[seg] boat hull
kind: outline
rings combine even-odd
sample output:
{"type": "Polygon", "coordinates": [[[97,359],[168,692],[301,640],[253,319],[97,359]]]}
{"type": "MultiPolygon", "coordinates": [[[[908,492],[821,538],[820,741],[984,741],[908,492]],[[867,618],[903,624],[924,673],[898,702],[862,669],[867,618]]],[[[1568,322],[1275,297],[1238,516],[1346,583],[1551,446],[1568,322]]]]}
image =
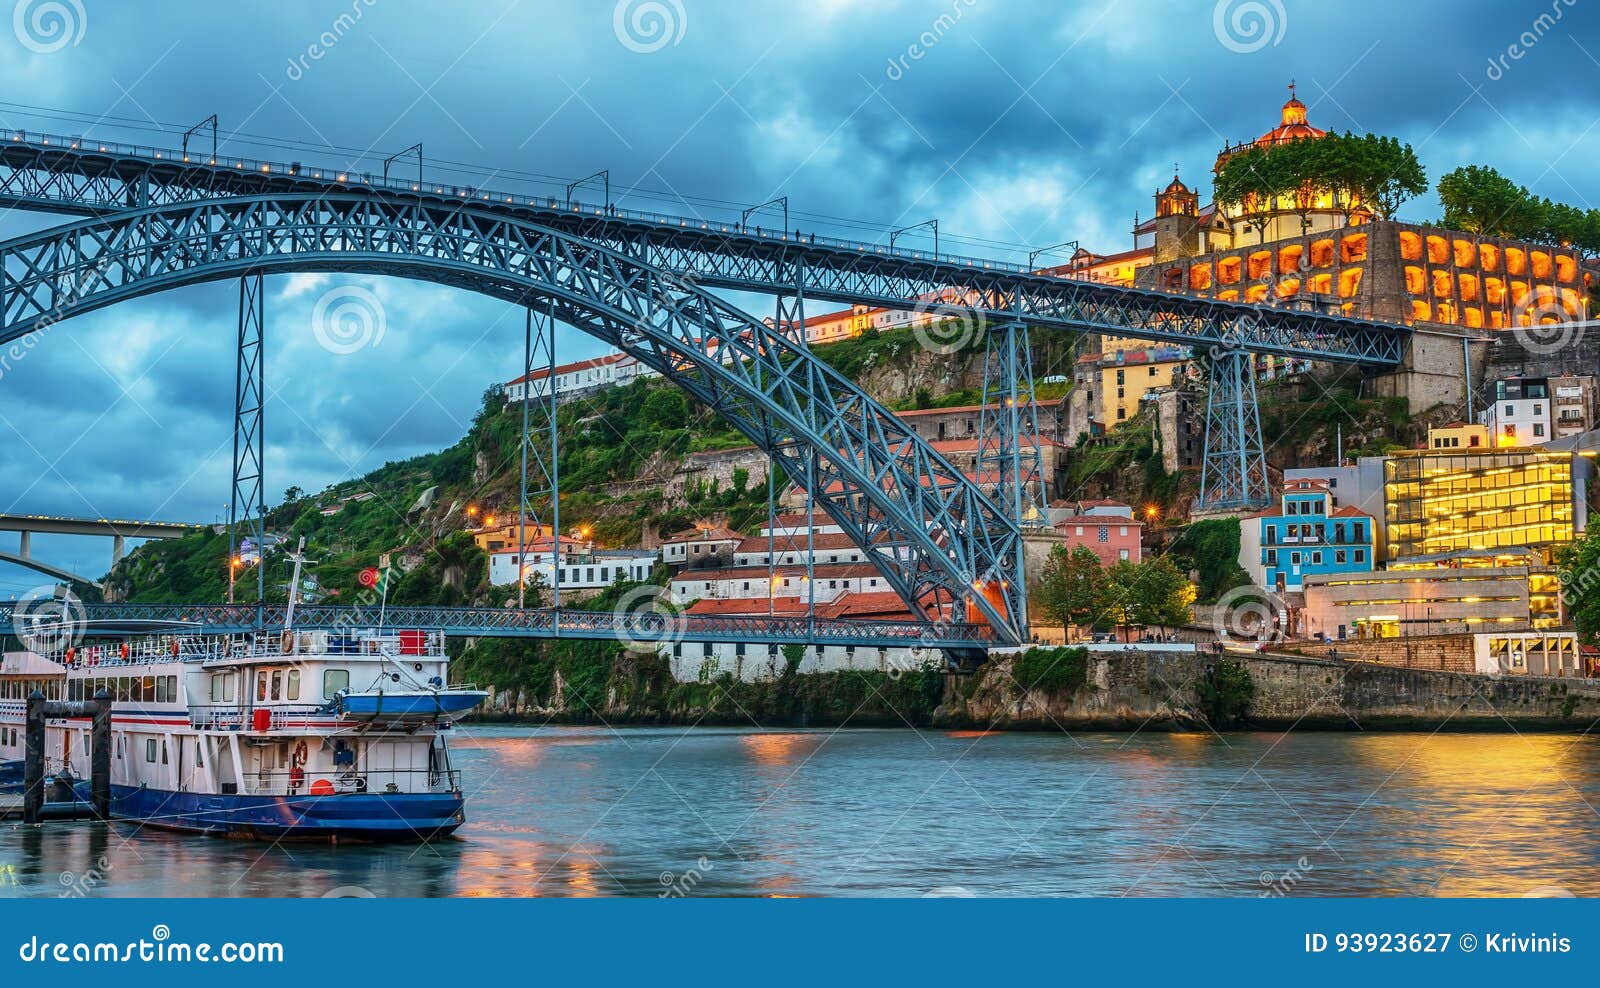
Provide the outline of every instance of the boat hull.
{"type": "Polygon", "coordinates": [[[427,842],[448,836],[464,823],[464,797],[451,793],[347,794],[327,796],[270,796],[218,795],[113,785],[111,815],[166,829],[245,839],[330,841],[349,840],[380,842],[427,842]]]}

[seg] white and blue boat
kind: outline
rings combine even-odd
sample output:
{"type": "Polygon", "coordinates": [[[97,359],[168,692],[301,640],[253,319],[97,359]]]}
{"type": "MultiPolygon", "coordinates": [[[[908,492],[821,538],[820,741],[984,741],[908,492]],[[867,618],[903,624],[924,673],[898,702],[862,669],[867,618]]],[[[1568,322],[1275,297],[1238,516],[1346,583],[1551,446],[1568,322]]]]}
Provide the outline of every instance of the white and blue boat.
{"type": "MultiPolygon", "coordinates": [[[[65,668],[64,699],[90,699],[102,688],[112,697],[112,815],[158,827],[238,838],[391,841],[429,841],[451,834],[465,822],[463,790],[446,741],[455,718],[480,705],[488,694],[469,686],[449,686],[443,635],[421,631],[352,630],[348,632],[304,631],[227,636],[164,635],[107,644],[78,645],[47,657],[65,668]]],[[[46,775],[86,781],[90,768],[90,722],[64,719],[47,723],[46,775]]],[[[0,742],[21,735],[26,704],[10,699],[0,704],[0,742]]],[[[21,758],[20,747],[0,750],[0,757],[21,758]]]]}

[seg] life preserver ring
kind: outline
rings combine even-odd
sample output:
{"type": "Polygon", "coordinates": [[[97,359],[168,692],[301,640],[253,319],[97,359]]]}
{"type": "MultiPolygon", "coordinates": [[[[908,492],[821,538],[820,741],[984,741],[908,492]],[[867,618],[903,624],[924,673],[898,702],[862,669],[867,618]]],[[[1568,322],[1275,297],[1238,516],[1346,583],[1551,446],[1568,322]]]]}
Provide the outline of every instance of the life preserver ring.
{"type": "Polygon", "coordinates": [[[301,740],[297,745],[293,753],[293,763],[296,769],[305,764],[308,757],[307,746],[305,741],[301,740]]]}

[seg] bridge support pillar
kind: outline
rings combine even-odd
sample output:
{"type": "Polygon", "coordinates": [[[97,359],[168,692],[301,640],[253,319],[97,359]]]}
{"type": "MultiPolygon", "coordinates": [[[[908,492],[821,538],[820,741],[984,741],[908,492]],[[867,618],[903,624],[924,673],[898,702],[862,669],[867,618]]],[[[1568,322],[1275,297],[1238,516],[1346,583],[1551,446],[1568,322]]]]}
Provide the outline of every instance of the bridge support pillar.
{"type": "Polygon", "coordinates": [[[28,531],[20,531],[19,548],[19,555],[23,560],[31,559],[31,537],[32,533],[28,531]]]}
{"type": "Polygon", "coordinates": [[[1270,495],[1260,429],[1253,356],[1242,350],[1217,347],[1211,349],[1207,361],[1209,382],[1201,492],[1197,508],[1202,511],[1252,510],[1267,506],[1270,495]]]}
{"type": "Polygon", "coordinates": [[[1026,543],[1019,532],[1046,524],[1043,459],[1033,378],[1029,329],[1019,319],[994,328],[987,334],[982,397],[980,405],[979,444],[975,467],[981,485],[988,487],[1000,508],[1017,525],[1016,545],[1006,555],[1009,573],[980,575],[983,583],[999,580],[1003,593],[1013,601],[1016,615],[1026,615],[1026,543]]]}
{"type": "Polygon", "coordinates": [[[264,278],[260,272],[251,272],[241,278],[236,358],[236,384],[234,413],[232,486],[229,513],[229,601],[233,600],[235,562],[240,558],[240,526],[246,526],[255,544],[258,612],[264,596],[265,573],[264,436],[264,278]]]}
{"type": "Polygon", "coordinates": [[[555,322],[552,302],[550,310],[540,315],[532,307],[526,308],[522,424],[520,451],[520,484],[518,548],[518,607],[526,607],[527,555],[527,530],[531,521],[539,535],[551,537],[552,578],[550,607],[560,607],[561,543],[556,381],[555,322]],[[534,373],[543,373],[541,396],[535,394],[534,373]]]}
{"type": "Polygon", "coordinates": [[[122,560],[125,550],[125,541],[124,536],[118,534],[113,536],[112,555],[111,565],[113,568],[122,560]]]}

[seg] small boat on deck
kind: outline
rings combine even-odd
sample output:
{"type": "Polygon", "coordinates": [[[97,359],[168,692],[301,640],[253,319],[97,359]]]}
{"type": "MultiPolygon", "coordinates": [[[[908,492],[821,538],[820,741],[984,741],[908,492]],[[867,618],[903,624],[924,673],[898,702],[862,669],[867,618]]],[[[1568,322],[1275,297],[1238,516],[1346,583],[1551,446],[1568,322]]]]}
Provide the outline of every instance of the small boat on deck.
{"type": "Polygon", "coordinates": [[[418,689],[376,689],[360,692],[342,691],[334,697],[332,708],[344,720],[378,723],[429,723],[463,714],[476,708],[488,698],[488,692],[467,686],[446,688],[431,686],[418,689]]]}

